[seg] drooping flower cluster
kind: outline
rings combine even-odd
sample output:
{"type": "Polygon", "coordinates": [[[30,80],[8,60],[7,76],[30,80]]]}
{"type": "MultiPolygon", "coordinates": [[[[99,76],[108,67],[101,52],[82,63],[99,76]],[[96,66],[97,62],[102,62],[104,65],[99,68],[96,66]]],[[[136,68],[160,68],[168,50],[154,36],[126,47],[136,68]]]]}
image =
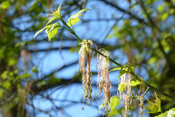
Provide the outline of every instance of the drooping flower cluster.
{"type": "Polygon", "coordinates": [[[102,54],[103,54],[107,57],[105,57],[101,55],[97,57],[97,59],[98,67],[97,65],[98,73],[97,86],[99,89],[101,94],[102,90],[104,93],[104,99],[105,97],[104,102],[105,107],[106,105],[105,109],[107,110],[107,106],[110,100],[110,88],[109,73],[109,53],[107,51],[103,51],[102,54]]]}
{"type": "Polygon", "coordinates": [[[91,93],[92,93],[91,82],[91,71],[90,73],[91,69],[91,48],[93,44],[92,41],[84,39],[81,43],[80,42],[81,47],[79,51],[79,62],[80,70],[82,74],[82,81],[84,93],[84,98],[87,102],[89,106],[90,103],[90,99],[92,98],[91,93]],[[87,58],[87,71],[85,68],[85,61],[87,58]]]}
{"type": "MultiPolygon", "coordinates": [[[[91,82],[91,74],[90,70],[91,64],[91,53],[92,41],[84,39],[81,43],[80,42],[81,47],[79,51],[79,65],[81,69],[82,77],[82,81],[84,93],[84,98],[87,102],[88,106],[90,103],[90,99],[92,98],[91,93],[92,93],[91,82]],[[87,69],[85,69],[85,62],[87,59],[87,69]]],[[[107,105],[109,104],[110,100],[110,88],[109,71],[109,54],[104,48],[103,51],[100,52],[104,55],[101,55],[97,54],[98,77],[97,80],[97,87],[99,88],[100,92],[100,93],[104,92],[104,100],[105,110],[107,110],[107,105]]]]}
{"type": "MultiPolygon", "coordinates": [[[[144,91],[144,87],[141,81],[138,80],[134,77],[132,77],[131,72],[134,73],[134,67],[130,67],[132,66],[129,64],[124,66],[127,66],[125,67],[120,70],[121,76],[121,80],[119,85],[118,88],[120,92],[120,96],[121,100],[123,103],[125,109],[124,112],[123,117],[128,117],[129,113],[129,106],[132,106],[132,104],[131,104],[134,98],[135,99],[140,99],[140,107],[139,111],[140,111],[139,117],[142,117],[143,112],[144,96],[148,89],[147,89],[145,93],[144,91]],[[139,85],[140,87],[140,94],[139,94],[140,96],[135,95],[131,93],[132,87],[137,86],[139,85]]],[[[134,101],[138,102],[137,100],[134,101]]],[[[140,77],[139,79],[141,79],[140,77]]]]}
{"type": "Polygon", "coordinates": [[[126,73],[121,76],[121,81],[120,85],[122,85],[121,88],[122,86],[122,91],[120,91],[120,96],[123,102],[125,109],[124,117],[127,117],[129,112],[130,97],[131,95],[131,84],[130,86],[131,78],[131,74],[127,73],[126,75],[126,73]]]}

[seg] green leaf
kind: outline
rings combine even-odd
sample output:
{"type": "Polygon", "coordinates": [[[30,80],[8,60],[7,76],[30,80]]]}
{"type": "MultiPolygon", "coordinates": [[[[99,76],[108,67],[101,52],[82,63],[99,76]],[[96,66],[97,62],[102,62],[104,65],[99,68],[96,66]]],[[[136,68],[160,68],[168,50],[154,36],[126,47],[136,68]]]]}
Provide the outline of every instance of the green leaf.
{"type": "Polygon", "coordinates": [[[18,78],[22,78],[20,79],[24,78],[28,78],[31,77],[31,74],[25,73],[23,74],[22,74],[18,76],[16,77],[18,78]]]}
{"type": "Polygon", "coordinates": [[[77,17],[73,19],[72,19],[68,22],[68,26],[74,25],[75,24],[79,21],[82,21],[77,17]]]}
{"type": "Polygon", "coordinates": [[[48,23],[45,25],[47,25],[51,22],[57,19],[57,17],[53,16],[55,17],[50,17],[48,23]]]}
{"type": "Polygon", "coordinates": [[[157,57],[152,57],[146,62],[149,64],[151,64],[157,61],[157,57]]]}
{"type": "Polygon", "coordinates": [[[78,52],[80,48],[78,44],[77,46],[73,47],[72,47],[68,50],[71,52],[69,53],[78,52]]]}
{"type": "Polygon", "coordinates": [[[127,85],[127,84],[126,82],[124,86],[124,83],[120,83],[118,86],[118,90],[120,91],[124,91],[124,90],[127,85]]]}
{"type": "Polygon", "coordinates": [[[165,4],[162,4],[158,6],[157,9],[159,12],[163,12],[164,10],[165,4]]]}
{"type": "Polygon", "coordinates": [[[117,28],[118,30],[118,25],[114,25],[113,29],[112,27],[112,32],[114,33],[109,34],[107,37],[107,39],[109,39],[115,36],[117,37],[118,32],[117,28]]]}
{"type": "Polygon", "coordinates": [[[151,102],[151,101],[147,99],[148,103],[149,106],[145,106],[143,105],[145,108],[146,109],[150,111],[150,112],[147,113],[156,113],[161,112],[161,102],[157,96],[156,92],[155,94],[156,98],[155,102],[151,102]]]}
{"type": "Polygon", "coordinates": [[[163,4],[161,5],[159,5],[157,9],[158,11],[163,12],[164,10],[164,6],[166,5],[163,4]]]}
{"type": "Polygon", "coordinates": [[[153,4],[156,0],[146,0],[145,3],[147,3],[149,5],[153,4]]]}
{"type": "Polygon", "coordinates": [[[61,25],[60,27],[60,23],[53,23],[55,24],[48,25],[41,29],[35,34],[34,38],[34,40],[36,36],[40,33],[46,29],[46,33],[48,37],[49,41],[58,33],[58,29],[60,29],[61,25]]]}
{"type": "Polygon", "coordinates": [[[45,82],[47,81],[43,80],[42,81],[37,83],[37,87],[39,88],[47,83],[45,82]]]}
{"type": "Polygon", "coordinates": [[[110,98],[109,108],[111,109],[111,112],[114,111],[115,107],[119,105],[120,103],[120,99],[116,96],[114,96],[110,98]]]}
{"type": "Polygon", "coordinates": [[[3,83],[3,88],[7,89],[11,86],[11,82],[7,81],[3,83]]]}
{"type": "Polygon", "coordinates": [[[78,12],[72,15],[71,16],[68,20],[67,22],[68,26],[74,25],[75,24],[79,21],[82,21],[78,18],[81,16],[83,17],[84,16],[80,13],[82,13],[86,11],[91,9],[83,9],[78,12]]]}
{"type": "Polygon", "coordinates": [[[107,117],[112,117],[110,116],[118,117],[120,114],[121,116],[124,110],[124,108],[118,108],[116,109],[115,109],[109,113],[108,113],[107,117]]]}
{"type": "Polygon", "coordinates": [[[99,108],[99,111],[104,105],[105,107],[105,103],[102,103],[99,108]]]}
{"type": "Polygon", "coordinates": [[[134,81],[132,81],[128,84],[131,86],[136,86],[141,84],[142,82],[138,80],[134,81]]]}
{"type": "Polygon", "coordinates": [[[8,9],[10,6],[10,2],[8,0],[3,2],[2,2],[0,6],[1,9],[8,9]]]}
{"type": "Polygon", "coordinates": [[[18,104],[19,100],[19,97],[16,97],[13,101],[13,102],[15,105],[18,104]]]}
{"type": "Polygon", "coordinates": [[[16,45],[15,43],[15,47],[21,47],[27,45],[25,44],[29,44],[29,41],[24,41],[20,42],[19,41],[16,45]]]}
{"type": "Polygon", "coordinates": [[[7,79],[9,75],[9,71],[4,71],[1,75],[1,76],[3,79],[7,79]]]}
{"type": "Polygon", "coordinates": [[[34,66],[31,70],[32,72],[37,73],[38,73],[37,66],[34,66]]]}
{"type": "Polygon", "coordinates": [[[164,15],[161,16],[161,20],[163,21],[167,20],[165,19],[170,15],[166,12],[162,14],[164,15]]]}
{"type": "Polygon", "coordinates": [[[55,12],[53,10],[53,14],[49,14],[53,16],[54,16],[59,19],[63,18],[61,16],[61,3],[58,8],[55,12]]]}
{"type": "Polygon", "coordinates": [[[168,111],[168,117],[171,117],[169,116],[174,117],[175,117],[175,108],[171,109],[168,111]]]}
{"type": "Polygon", "coordinates": [[[121,71],[120,70],[119,75],[117,79],[118,80],[121,76],[125,74],[126,72],[121,71]]]}
{"type": "Polygon", "coordinates": [[[173,108],[157,116],[154,117],[175,117],[175,108],[173,108]]]}
{"type": "Polygon", "coordinates": [[[45,26],[45,27],[36,32],[35,36],[34,34],[34,40],[36,36],[47,28],[47,26],[45,26]]]}
{"type": "Polygon", "coordinates": [[[48,28],[46,29],[46,33],[48,36],[49,41],[58,33],[58,29],[60,29],[60,24],[58,23],[54,23],[56,24],[48,25],[48,28]]]}
{"type": "Polygon", "coordinates": [[[122,67],[120,69],[119,75],[117,79],[119,78],[126,73],[130,73],[133,72],[134,74],[135,70],[135,67],[139,67],[140,66],[127,64],[122,67]]]}
{"type": "Polygon", "coordinates": [[[0,98],[4,97],[3,96],[3,94],[4,90],[2,89],[0,89],[0,98]]]}
{"type": "Polygon", "coordinates": [[[116,68],[115,68],[109,71],[109,72],[119,70],[122,68],[120,67],[116,68]]]}
{"type": "MultiPolygon", "coordinates": [[[[165,112],[157,116],[154,117],[168,117],[168,111],[165,112]]],[[[172,117],[174,116],[169,116],[172,117]]]]}
{"type": "Polygon", "coordinates": [[[38,2],[39,4],[40,0],[35,0],[31,7],[30,7],[29,11],[31,11],[37,7],[38,7],[38,2]]]}
{"type": "Polygon", "coordinates": [[[172,14],[174,14],[175,10],[174,8],[172,8],[169,13],[172,14]]]}
{"type": "Polygon", "coordinates": [[[17,59],[13,58],[9,58],[8,61],[8,65],[11,66],[12,66],[17,63],[17,59]]]}
{"type": "Polygon", "coordinates": [[[110,111],[110,113],[108,113],[107,117],[116,116],[116,115],[120,115],[120,114],[117,109],[112,110],[114,111],[110,111]]]}

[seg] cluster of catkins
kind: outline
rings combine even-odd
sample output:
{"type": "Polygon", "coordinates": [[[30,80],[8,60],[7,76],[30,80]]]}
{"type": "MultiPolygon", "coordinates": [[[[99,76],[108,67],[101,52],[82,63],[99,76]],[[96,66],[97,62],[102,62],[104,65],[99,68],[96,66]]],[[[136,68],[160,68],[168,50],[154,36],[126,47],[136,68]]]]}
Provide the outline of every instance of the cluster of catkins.
{"type": "MultiPolygon", "coordinates": [[[[82,74],[82,81],[83,87],[82,87],[84,91],[84,98],[88,105],[90,104],[90,99],[92,98],[91,93],[92,93],[91,82],[91,68],[90,70],[91,64],[91,57],[92,53],[91,52],[91,48],[93,44],[92,41],[84,39],[81,43],[80,42],[81,47],[79,51],[79,62],[80,70],[82,74]],[[87,60],[87,69],[85,69],[85,63],[87,60]]],[[[109,55],[107,51],[102,52],[102,53],[104,56],[100,55],[100,57],[97,53],[97,59],[99,67],[98,68],[98,77],[97,86],[99,89],[101,94],[102,90],[104,92],[104,96],[105,100],[104,104],[107,106],[109,102],[110,98],[110,92],[109,73],[109,55]],[[104,57],[105,55],[107,57],[104,57]]]]}
{"type": "MultiPolygon", "coordinates": [[[[91,67],[92,51],[91,51],[93,43],[92,42],[92,41],[84,39],[81,43],[80,42],[81,47],[79,51],[79,62],[80,70],[82,74],[82,82],[84,93],[84,100],[87,101],[88,106],[90,103],[90,99],[92,98],[91,77],[91,67]],[[87,66],[85,66],[85,64],[87,61],[87,66]]],[[[97,50],[97,68],[98,72],[97,85],[98,88],[100,93],[104,92],[104,102],[105,112],[107,112],[107,106],[110,102],[110,94],[111,84],[109,78],[109,53],[104,49],[99,49],[101,50],[97,50]]],[[[120,85],[122,85],[122,90],[120,90],[120,93],[121,103],[122,101],[125,109],[124,112],[123,117],[127,117],[129,113],[130,100],[131,102],[132,100],[131,87],[130,82],[131,84],[131,75],[130,73],[126,73],[121,76],[121,80],[120,85]]],[[[144,93],[141,97],[140,102],[140,113],[139,117],[142,117],[142,113],[144,98],[144,93]]],[[[124,67],[123,69],[125,69],[124,67]]]]}
{"type": "MultiPolygon", "coordinates": [[[[103,91],[104,92],[104,98],[106,99],[104,100],[104,105],[106,105],[107,106],[110,100],[110,88],[111,88],[111,85],[109,80],[109,53],[106,50],[102,51],[102,53],[104,56],[101,55],[99,56],[99,55],[97,55],[97,64],[98,66],[97,66],[97,70],[98,70],[97,86],[99,88],[100,91],[100,93],[103,91]],[[106,56],[105,58],[104,56],[106,56]]],[[[106,108],[107,109],[107,108],[106,108]]]]}
{"type": "Polygon", "coordinates": [[[121,83],[123,86],[123,91],[120,91],[120,96],[122,101],[123,99],[123,103],[125,110],[124,117],[128,117],[127,116],[129,112],[130,101],[131,91],[131,86],[129,85],[131,81],[131,74],[123,74],[121,77],[121,83]]]}
{"type": "MultiPolygon", "coordinates": [[[[121,102],[123,102],[124,110],[123,117],[128,117],[129,113],[129,108],[131,105],[132,99],[133,101],[132,97],[133,99],[131,92],[131,84],[130,86],[131,82],[131,75],[130,73],[126,73],[121,76],[121,80],[120,84],[124,86],[122,86],[123,88],[121,92],[120,90],[120,94],[121,102]]],[[[139,111],[140,111],[139,117],[142,117],[143,111],[144,97],[144,93],[143,93],[144,89],[142,85],[140,85],[140,94],[142,94],[141,96],[134,96],[135,99],[140,99],[140,107],[139,111]]]]}

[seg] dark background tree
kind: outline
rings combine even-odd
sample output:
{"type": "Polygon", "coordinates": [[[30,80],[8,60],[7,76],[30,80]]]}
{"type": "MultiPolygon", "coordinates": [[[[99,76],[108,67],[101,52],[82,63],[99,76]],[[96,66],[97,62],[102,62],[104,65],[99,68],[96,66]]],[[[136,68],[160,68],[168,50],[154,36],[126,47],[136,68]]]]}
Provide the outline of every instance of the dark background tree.
{"type": "MultiPolygon", "coordinates": [[[[91,39],[95,44],[96,42],[98,48],[104,48],[110,52],[112,59],[122,64],[130,63],[135,65],[139,65],[142,67],[136,70],[136,74],[143,77],[144,80],[166,93],[175,97],[175,27],[175,0],[88,0],[65,0],[59,1],[55,0],[1,0],[0,3],[0,74],[0,105],[2,117],[9,117],[40,116],[41,113],[45,113],[45,115],[54,116],[62,115],[63,116],[75,116],[71,109],[77,112],[81,111],[81,107],[83,104],[83,97],[81,89],[81,73],[77,73],[78,59],[78,53],[79,46],[75,37],[63,29],[49,42],[44,31],[33,41],[34,34],[45,25],[49,16],[47,15],[51,10],[55,10],[62,3],[62,16],[65,20],[72,14],[83,8],[87,8],[92,9],[83,15],[82,21],[74,26],[76,33],[83,39],[91,39]],[[39,108],[37,100],[43,100],[42,108],[39,108]],[[59,93],[57,92],[64,92],[64,94],[59,93]],[[51,107],[43,109],[43,107],[51,107]]],[[[102,112],[98,115],[98,110],[101,98],[98,96],[92,102],[90,106],[85,108],[84,112],[86,116],[98,116],[102,116],[102,112]],[[87,109],[90,109],[93,115],[88,113],[87,109]]],[[[162,110],[165,111],[175,106],[175,101],[171,98],[157,92],[162,104],[162,110]]],[[[112,86],[111,95],[116,95],[117,84],[116,81],[118,72],[113,72],[109,74],[112,81],[112,86]]],[[[94,95],[96,91],[96,71],[94,66],[93,73],[93,79],[92,83],[94,95]]],[[[149,100],[154,94],[155,90],[150,89],[149,100]]],[[[116,67],[115,65],[111,64],[110,68],[116,67]]],[[[120,114],[119,110],[122,110],[118,107],[118,112],[120,114]]]]}

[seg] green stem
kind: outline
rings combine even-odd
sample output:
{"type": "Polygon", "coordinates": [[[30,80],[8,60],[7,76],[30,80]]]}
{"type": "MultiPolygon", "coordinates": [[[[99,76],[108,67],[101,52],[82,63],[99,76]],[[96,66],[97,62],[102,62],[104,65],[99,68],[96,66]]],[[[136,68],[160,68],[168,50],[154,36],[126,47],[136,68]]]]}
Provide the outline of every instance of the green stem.
{"type": "Polygon", "coordinates": [[[145,83],[147,86],[156,91],[174,100],[175,100],[175,97],[168,94],[153,86],[149,83],[148,83],[135,74],[136,73],[131,72],[131,74],[137,78],[139,80],[145,83]]]}
{"type": "Polygon", "coordinates": [[[60,19],[65,26],[67,27],[69,32],[73,34],[75,34],[74,30],[71,29],[63,19],[60,19]]]}
{"type": "Polygon", "coordinates": [[[82,42],[82,41],[76,34],[75,32],[74,34],[78,40],[78,41],[82,42]]]}
{"type": "Polygon", "coordinates": [[[67,28],[63,26],[60,26],[65,29],[71,33],[72,33],[72,30],[70,30],[67,28]]]}

